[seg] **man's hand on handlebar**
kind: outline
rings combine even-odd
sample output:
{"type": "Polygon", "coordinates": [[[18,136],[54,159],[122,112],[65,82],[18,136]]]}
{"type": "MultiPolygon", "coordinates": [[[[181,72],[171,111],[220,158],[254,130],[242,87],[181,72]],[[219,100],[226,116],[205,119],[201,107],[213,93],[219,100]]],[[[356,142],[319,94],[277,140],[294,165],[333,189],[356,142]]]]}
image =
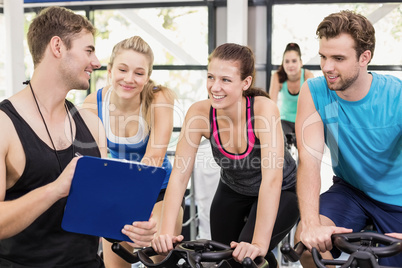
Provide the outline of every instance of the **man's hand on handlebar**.
{"type": "Polygon", "coordinates": [[[233,249],[234,249],[232,256],[236,261],[241,263],[246,257],[250,257],[253,261],[257,256],[264,256],[263,252],[262,251],[258,245],[252,244],[245,242],[236,242],[232,241],[229,246],[233,249]]]}
{"type": "Polygon", "coordinates": [[[166,255],[174,248],[174,244],[175,244],[182,241],[184,237],[181,235],[177,236],[173,236],[166,234],[164,235],[156,235],[152,241],[151,245],[154,250],[160,255],[166,255]]]}
{"type": "MultiPolygon", "coordinates": [[[[374,268],[387,267],[394,268],[394,266],[382,266],[377,262],[382,259],[397,255],[402,252],[402,245],[401,234],[393,233],[390,235],[386,235],[374,232],[360,231],[362,232],[344,233],[336,234],[332,235],[332,239],[334,246],[341,251],[348,254],[348,259],[326,259],[322,257],[316,248],[313,248],[312,255],[314,262],[317,267],[330,267],[327,265],[338,265],[342,268],[351,267],[370,267],[374,268]]],[[[299,260],[306,248],[303,244],[299,242],[292,248],[289,243],[284,243],[280,249],[286,259],[292,262],[296,262],[299,260]]]]}
{"type": "Polygon", "coordinates": [[[309,251],[314,247],[323,253],[332,249],[332,245],[331,236],[333,234],[346,233],[350,233],[354,230],[350,229],[341,227],[331,226],[319,225],[314,226],[303,226],[302,230],[300,234],[300,239],[309,251]]]}
{"type": "Polygon", "coordinates": [[[402,239],[402,233],[386,233],[386,235],[399,239],[402,239]]]}

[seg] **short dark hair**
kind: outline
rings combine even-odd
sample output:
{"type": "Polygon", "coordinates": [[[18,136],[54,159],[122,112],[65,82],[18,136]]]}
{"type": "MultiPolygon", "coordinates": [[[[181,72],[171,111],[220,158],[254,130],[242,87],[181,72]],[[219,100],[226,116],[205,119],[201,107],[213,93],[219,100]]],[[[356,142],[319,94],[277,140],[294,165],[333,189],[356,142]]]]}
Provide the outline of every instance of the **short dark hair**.
{"type": "Polygon", "coordinates": [[[327,38],[333,38],[343,33],[347,33],[352,37],[355,42],[355,48],[357,55],[358,59],[362,53],[368,49],[371,53],[371,59],[374,55],[375,43],[375,30],[371,22],[364,16],[348,10],[344,10],[337,13],[330,14],[329,16],[325,17],[323,21],[318,25],[316,33],[321,40],[323,37],[327,38]]]}
{"type": "Polygon", "coordinates": [[[79,34],[83,29],[95,35],[96,30],[90,21],[84,16],[76,14],[71,10],[65,8],[63,7],[53,6],[41,10],[39,14],[34,19],[30,25],[27,36],[29,49],[33,59],[34,66],[40,63],[44,55],[45,50],[51,39],[55,36],[59,36],[66,46],[68,50],[71,48],[71,43],[75,36],[79,34]]]}

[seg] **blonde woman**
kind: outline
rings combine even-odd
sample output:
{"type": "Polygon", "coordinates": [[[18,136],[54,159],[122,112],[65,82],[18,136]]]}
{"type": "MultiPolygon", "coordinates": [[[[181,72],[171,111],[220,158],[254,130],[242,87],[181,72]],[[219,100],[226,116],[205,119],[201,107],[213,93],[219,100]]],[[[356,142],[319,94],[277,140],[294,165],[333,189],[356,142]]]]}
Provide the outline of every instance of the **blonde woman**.
{"type": "MultiPolygon", "coordinates": [[[[153,210],[152,216],[158,224],[165,192],[172,168],[167,156],[167,148],[173,128],[173,116],[174,94],[170,89],[156,84],[150,79],[154,58],[152,50],[148,44],[139,36],[134,36],[120,42],[114,46],[107,69],[108,75],[108,85],[89,95],[85,101],[85,107],[92,107],[92,111],[97,114],[104,124],[110,157],[131,160],[154,166],[163,166],[166,170],[166,176],[158,198],[153,210]]],[[[104,260],[106,266],[115,267],[129,267],[131,266],[111,251],[109,242],[103,239],[104,260]]],[[[176,223],[175,233],[179,235],[181,231],[182,213],[182,208],[176,223]]],[[[122,232],[134,240],[136,233],[128,233],[124,228],[122,232]]],[[[127,243],[123,243],[125,247],[130,247],[127,243]]]]}

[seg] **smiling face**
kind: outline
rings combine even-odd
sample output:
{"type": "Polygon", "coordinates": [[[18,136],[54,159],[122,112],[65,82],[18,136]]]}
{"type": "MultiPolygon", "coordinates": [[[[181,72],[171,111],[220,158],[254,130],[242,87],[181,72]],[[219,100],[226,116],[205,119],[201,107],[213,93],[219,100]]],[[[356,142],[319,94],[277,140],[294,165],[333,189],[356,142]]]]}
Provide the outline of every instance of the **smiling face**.
{"type": "Polygon", "coordinates": [[[285,71],[288,76],[293,76],[297,75],[300,71],[302,67],[302,63],[299,53],[294,50],[289,50],[285,52],[283,58],[283,67],[285,71]]]}
{"type": "Polygon", "coordinates": [[[68,84],[71,89],[89,89],[89,83],[90,75],[94,69],[98,69],[101,65],[98,59],[95,54],[94,42],[93,35],[85,30],[76,36],[78,37],[73,39],[71,48],[67,50],[65,55],[62,59],[60,72],[63,77],[64,81],[68,84]]]}
{"type": "Polygon", "coordinates": [[[250,76],[243,80],[241,80],[240,73],[240,63],[236,61],[230,61],[224,60],[217,58],[212,58],[208,66],[207,83],[207,88],[209,96],[211,101],[211,105],[216,109],[220,109],[229,107],[237,103],[242,100],[242,95],[243,91],[248,89],[252,80],[250,76]]]}
{"type": "Polygon", "coordinates": [[[357,57],[355,47],[355,43],[350,35],[344,33],[336,37],[327,39],[326,37],[320,39],[319,44],[320,44],[319,53],[321,57],[321,63],[320,63],[322,71],[326,79],[328,87],[332,90],[337,91],[344,91],[354,85],[360,74],[360,63],[357,57]]]}
{"type": "Polygon", "coordinates": [[[149,60],[144,54],[131,50],[127,49],[123,49],[118,53],[114,59],[113,64],[109,70],[108,70],[112,85],[115,91],[120,97],[125,98],[131,98],[140,94],[144,88],[144,85],[148,82],[149,78],[149,60]]]}

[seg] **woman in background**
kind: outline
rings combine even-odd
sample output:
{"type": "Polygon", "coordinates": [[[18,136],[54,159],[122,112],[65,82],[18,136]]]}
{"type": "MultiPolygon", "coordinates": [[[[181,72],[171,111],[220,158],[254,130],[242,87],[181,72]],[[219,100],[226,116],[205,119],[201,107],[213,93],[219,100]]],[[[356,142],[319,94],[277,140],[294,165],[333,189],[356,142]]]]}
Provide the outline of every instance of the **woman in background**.
{"type": "Polygon", "coordinates": [[[269,93],[272,100],[277,103],[279,94],[281,94],[282,100],[280,107],[280,111],[283,129],[285,134],[295,134],[295,123],[297,108],[297,103],[300,89],[305,80],[315,77],[310,70],[302,68],[303,64],[302,65],[301,53],[299,45],[295,43],[289,43],[286,47],[283,56],[282,64],[274,74],[272,78],[269,93]]]}

